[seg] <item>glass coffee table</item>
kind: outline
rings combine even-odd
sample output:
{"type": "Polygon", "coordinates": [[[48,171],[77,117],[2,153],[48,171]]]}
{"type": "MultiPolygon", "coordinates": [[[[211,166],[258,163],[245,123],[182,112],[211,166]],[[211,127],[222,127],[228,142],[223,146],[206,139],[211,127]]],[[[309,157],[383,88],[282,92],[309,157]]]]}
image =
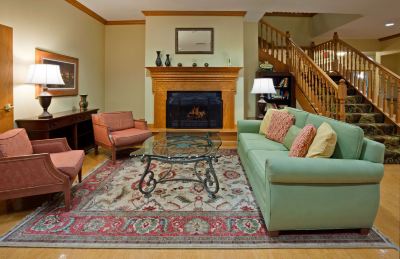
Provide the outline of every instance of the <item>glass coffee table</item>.
{"type": "Polygon", "coordinates": [[[218,150],[222,143],[218,133],[158,133],[145,141],[142,148],[131,153],[131,157],[141,157],[142,161],[147,163],[143,174],[139,183],[139,191],[145,195],[145,197],[150,197],[153,190],[156,188],[157,184],[172,181],[197,182],[203,185],[211,198],[215,198],[215,194],[219,191],[219,183],[212,163],[218,161],[218,150]],[[174,164],[188,164],[193,162],[195,178],[173,178],[169,177],[174,164]],[[157,180],[155,174],[151,169],[151,162],[155,160],[172,165],[168,172],[159,175],[157,180]],[[202,173],[198,168],[198,163],[206,163],[206,171],[202,173]]]}

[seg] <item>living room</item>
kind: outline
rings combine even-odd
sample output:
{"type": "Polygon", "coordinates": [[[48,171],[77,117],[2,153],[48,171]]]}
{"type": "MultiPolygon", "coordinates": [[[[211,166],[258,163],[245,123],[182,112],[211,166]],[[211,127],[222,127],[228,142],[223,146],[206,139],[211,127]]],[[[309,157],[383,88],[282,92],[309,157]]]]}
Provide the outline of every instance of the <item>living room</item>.
{"type": "MultiPolygon", "coordinates": [[[[97,195],[90,194],[91,199],[85,203],[79,204],[81,195],[88,194],[88,186],[95,183],[95,175],[99,179],[108,173],[115,173],[115,181],[100,183],[106,185],[114,190],[123,185],[122,190],[131,189],[128,185],[140,180],[146,163],[150,166],[152,159],[156,158],[153,154],[149,154],[142,150],[140,143],[135,143],[136,156],[145,157],[143,165],[138,158],[130,158],[131,149],[125,149],[126,145],[122,145],[121,150],[112,143],[95,139],[93,135],[100,134],[102,124],[96,129],[96,119],[93,120],[94,132],[88,137],[73,132],[73,127],[81,128],[92,130],[92,114],[95,119],[97,114],[101,116],[97,118],[104,123],[107,119],[100,115],[105,112],[113,112],[126,111],[131,112],[134,119],[133,125],[142,125],[136,127],[141,130],[148,130],[150,135],[142,135],[148,137],[153,136],[154,140],[145,142],[153,148],[166,140],[164,132],[171,131],[179,136],[187,132],[202,136],[208,132],[212,132],[207,136],[213,144],[212,152],[214,156],[205,160],[197,161],[191,156],[191,166],[198,163],[202,166],[210,165],[207,170],[211,173],[205,173],[214,184],[201,186],[203,196],[194,196],[203,198],[209,195],[218,197],[223,192],[235,188],[227,184],[235,179],[247,182],[244,172],[257,170],[246,165],[247,161],[240,154],[238,136],[243,133],[251,134],[240,130],[249,130],[250,126],[237,122],[250,120],[254,121],[259,114],[259,96],[252,93],[256,73],[260,68],[260,57],[259,50],[262,42],[266,42],[265,52],[272,57],[274,52],[279,56],[290,55],[281,48],[269,43],[269,39],[260,37],[260,20],[266,21],[269,30],[276,27],[280,31],[284,32],[289,31],[293,41],[303,47],[311,45],[311,41],[315,41],[317,45],[331,39],[334,31],[338,31],[339,37],[354,47],[391,70],[394,75],[388,73],[389,82],[394,82],[389,84],[384,93],[388,95],[387,101],[379,101],[379,95],[369,98],[359,79],[355,85],[356,90],[373,104],[374,114],[380,112],[386,134],[389,128],[394,132],[388,137],[395,142],[385,149],[392,150],[393,161],[397,161],[398,141],[399,110],[397,99],[399,84],[397,80],[399,72],[398,57],[400,51],[398,34],[400,21],[392,6],[399,5],[396,1],[388,1],[378,4],[371,1],[360,6],[355,3],[346,10],[330,2],[321,3],[317,8],[311,4],[317,1],[311,1],[310,6],[304,7],[285,1],[271,1],[267,3],[263,3],[256,1],[237,1],[237,6],[227,7],[232,5],[226,1],[219,3],[190,1],[181,6],[176,3],[166,3],[158,1],[146,3],[132,3],[128,1],[117,1],[111,4],[106,1],[40,0],[41,1],[2,0],[0,4],[0,24],[12,28],[12,72],[11,93],[4,92],[6,103],[0,103],[1,108],[9,102],[13,116],[11,120],[12,128],[25,128],[28,133],[30,140],[34,142],[34,130],[30,131],[29,126],[21,126],[33,121],[50,122],[52,118],[39,120],[38,116],[43,112],[43,105],[39,104],[41,87],[33,82],[27,81],[31,65],[41,63],[40,56],[50,55],[48,59],[59,59],[75,64],[75,83],[73,87],[76,91],[70,95],[60,94],[49,85],[48,90],[52,95],[51,102],[48,110],[55,120],[62,113],[72,111],[77,116],[75,122],[54,134],[55,137],[67,137],[68,145],[73,149],[85,149],[82,171],[82,184],[79,179],[78,171],[75,172],[76,179],[72,186],[71,207],[71,212],[64,212],[64,206],[68,201],[64,197],[63,188],[56,191],[57,195],[48,194],[37,196],[19,198],[1,199],[0,203],[1,213],[0,218],[1,234],[4,235],[11,230],[11,234],[21,233],[20,239],[15,236],[9,236],[13,241],[2,240],[1,258],[23,258],[27,257],[42,258],[56,258],[104,257],[111,258],[140,256],[144,258],[157,256],[182,257],[203,257],[208,256],[239,257],[250,256],[255,258],[268,255],[278,258],[304,258],[337,257],[374,258],[378,257],[389,258],[397,258],[399,242],[399,189],[400,181],[398,173],[400,169],[398,163],[390,164],[385,161],[383,176],[382,180],[378,179],[372,180],[365,176],[379,188],[371,193],[360,186],[345,191],[351,196],[351,192],[357,190],[361,192],[365,191],[365,195],[378,207],[374,209],[369,207],[368,213],[362,210],[349,212],[356,218],[363,217],[356,213],[372,214],[368,217],[373,224],[366,236],[357,232],[347,232],[333,233],[334,239],[330,239],[331,232],[298,234],[289,231],[303,229],[300,227],[288,228],[289,235],[285,229],[276,237],[269,236],[267,231],[262,232],[264,236],[253,239],[246,243],[245,236],[235,237],[242,242],[218,246],[218,235],[202,243],[197,239],[191,239],[187,237],[191,244],[185,242],[181,235],[176,237],[179,242],[168,245],[168,238],[164,239],[159,235],[152,233],[151,242],[145,238],[141,239],[136,236],[129,242],[122,242],[127,236],[119,235],[108,244],[101,243],[102,234],[95,235],[98,239],[94,241],[85,240],[85,235],[82,231],[69,239],[56,239],[67,233],[60,232],[60,236],[55,235],[53,240],[51,236],[51,229],[45,234],[46,238],[40,239],[36,233],[30,233],[21,222],[27,215],[27,220],[41,220],[33,214],[43,202],[60,202],[53,206],[60,206],[57,217],[66,215],[65,220],[86,215],[99,216],[109,215],[120,216],[126,215],[120,211],[122,207],[128,211],[137,210],[144,198],[145,192],[140,193],[137,187],[130,200],[118,200],[118,192],[111,193],[101,192],[101,188],[96,189],[97,195]],[[173,130],[168,121],[168,98],[169,92],[193,92],[197,93],[206,91],[210,93],[219,92],[217,103],[221,104],[221,116],[219,124],[206,130],[201,125],[196,129],[185,127],[173,130]],[[211,34],[210,49],[204,53],[200,52],[180,54],[178,46],[178,28],[207,29],[213,29],[204,32],[211,34]],[[328,16],[322,14],[341,14],[340,22],[331,23],[326,26],[315,27],[315,24],[322,24],[321,19],[328,16]],[[122,167],[130,168],[137,173],[138,178],[129,180],[122,173],[122,167]],[[327,238],[322,241],[305,243],[301,245],[293,245],[303,238],[322,238],[327,238]],[[218,162],[230,169],[222,176],[218,174],[221,166],[218,162]],[[162,63],[160,67],[156,66],[157,52],[159,50],[162,63]],[[268,240],[268,245],[253,245],[261,240],[268,240]],[[78,124],[80,117],[87,118],[90,122],[78,124]],[[359,34],[352,37],[348,36],[356,32],[357,25],[361,28],[359,34]],[[218,190],[213,189],[218,180],[213,177],[219,178],[220,185],[218,190]],[[384,27],[385,22],[395,22],[394,26],[384,27]],[[85,99],[90,104],[86,108],[81,105],[85,99]],[[289,245],[284,245],[285,238],[290,238],[289,245]],[[337,242],[342,245],[324,245],[323,242],[331,244],[337,242]],[[350,236],[350,241],[346,244],[343,240],[350,236]],[[165,65],[168,54],[170,66],[165,65]],[[241,172],[240,177],[236,179],[236,172],[241,172]],[[374,19],[378,21],[378,16],[380,20],[372,25],[374,19]],[[87,138],[92,138],[90,142],[85,142],[87,138]],[[25,236],[19,231],[27,231],[25,236]],[[29,244],[29,237],[34,238],[29,244]],[[12,231],[16,225],[20,227],[12,231]],[[386,37],[391,39],[378,40],[386,37]],[[95,150],[95,144],[100,147],[95,150]],[[370,32],[364,28],[371,28],[370,32]],[[276,48],[270,53],[271,48],[276,48]],[[109,207],[105,213],[105,207],[109,207]],[[283,12],[278,14],[272,12],[283,12]]],[[[340,96],[333,94],[336,98],[331,107],[333,110],[328,113],[328,109],[323,109],[322,98],[307,97],[303,98],[297,93],[303,89],[299,79],[300,71],[291,70],[291,76],[300,83],[293,83],[294,108],[299,108],[311,113],[315,113],[339,120],[349,112],[340,96]],[[307,100],[314,100],[315,107],[307,106],[307,100]]],[[[153,197],[168,197],[169,191],[158,186],[154,189],[153,197]]],[[[244,187],[237,187],[238,197],[246,197],[242,192],[239,196],[240,188],[244,188],[247,194],[250,189],[259,189],[253,184],[246,183],[244,187]]],[[[274,73],[287,59],[276,57],[276,62],[269,60],[273,67],[274,73]]],[[[345,67],[340,64],[345,51],[336,50],[338,63],[337,69],[338,73],[345,67]]],[[[261,207],[260,198],[255,193],[255,198],[246,201],[246,205],[257,204],[261,207]]],[[[10,114],[0,110],[0,123],[4,125],[2,119],[7,117],[10,124],[10,114]]],[[[199,236],[202,226],[199,222],[195,222],[195,231],[193,236],[199,236]]],[[[372,154],[381,152],[381,146],[372,142],[372,154]]],[[[159,210],[167,204],[146,203],[147,208],[154,206],[159,210]]],[[[374,164],[380,164],[376,169],[379,175],[381,164],[380,159],[367,157],[366,160],[370,159],[375,160],[374,164]]],[[[307,208],[308,212],[316,217],[322,218],[318,212],[312,212],[314,208],[307,208]]],[[[225,202],[232,204],[239,201],[233,197],[226,198],[225,202]]],[[[193,191],[197,185],[190,182],[183,184],[193,191]]],[[[201,116],[201,110],[190,110],[192,116],[201,116]]],[[[181,197],[177,203],[184,204],[186,199],[194,199],[194,197],[181,197]]],[[[257,216],[257,220],[264,221],[268,224],[269,220],[265,217],[257,216]]],[[[361,71],[367,72],[360,65],[356,70],[361,77],[361,71]]],[[[197,208],[198,204],[187,201],[191,208],[197,208]]],[[[249,215],[260,214],[260,209],[255,209],[249,215]]],[[[331,125],[336,130],[336,134],[346,136],[340,130],[331,125]]],[[[310,170],[321,165],[312,162],[310,170]]],[[[352,82],[345,74],[341,74],[348,83],[352,82]]],[[[322,81],[326,79],[319,74],[314,76],[322,81]]],[[[180,188],[180,184],[172,185],[171,189],[180,188]]],[[[364,204],[363,200],[357,200],[355,204],[364,204]]],[[[257,146],[249,138],[249,145],[257,146]]],[[[184,216],[192,210],[184,209],[184,216]]],[[[364,227],[355,227],[359,229],[369,228],[366,223],[364,227]]],[[[168,170],[168,167],[161,167],[157,170],[168,170]]],[[[294,115],[297,119],[294,125],[298,126],[299,118],[294,115]]],[[[124,119],[118,119],[117,124],[121,124],[124,119]]],[[[351,153],[353,146],[345,149],[351,153]]],[[[223,200],[216,202],[223,207],[223,200]]],[[[353,106],[365,107],[365,103],[353,106]]],[[[45,139],[54,137],[39,137],[36,139],[45,139]]],[[[308,227],[304,229],[320,229],[316,227],[308,227]]],[[[271,37],[280,37],[278,32],[271,37]]],[[[287,38],[279,41],[283,45],[287,38]]],[[[305,95],[313,91],[304,90],[305,95]]],[[[314,124],[310,116],[308,123],[314,124]]],[[[314,182],[321,176],[315,175],[314,182]]],[[[358,159],[362,150],[361,145],[358,155],[358,159]]],[[[285,210],[291,211],[288,204],[285,210]]],[[[141,216],[144,210],[136,213],[141,216]]],[[[7,129],[0,127],[2,133],[7,129]]],[[[323,182],[323,184],[334,184],[331,182],[323,182]]],[[[261,208],[262,215],[267,213],[261,208]]],[[[352,182],[343,182],[345,186],[352,182]]],[[[344,210],[338,205],[338,211],[344,210]]],[[[329,168],[337,166],[333,163],[329,168]]],[[[340,198],[347,199],[344,194],[340,198]]],[[[192,151],[195,155],[199,150],[192,151]]],[[[290,53],[295,53],[294,47],[290,53]]],[[[38,147],[33,144],[33,150],[38,147]]],[[[346,223],[350,228],[352,223],[346,223]]],[[[211,112],[217,111],[212,107],[211,112]]],[[[224,235],[233,235],[231,232],[224,235]]],[[[261,123],[263,117],[257,122],[261,123]]],[[[356,167],[357,162],[351,166],[356,167]]],[[[279,157],[275,161],[281,161],[279,157]]],[[[141,186],[137,182],[135,186],[141,186]]],[[[204,235],[205,241],[208,235],[204,235]]],[[[313,96],[322,95],[317,93],[313,96]]],[[[342,158],[346,158],[346,153],[342,158]]],[[[132,147],[130,142],[128,146],[132,147]]],[[[258,180],[249,180],[254,182],[258,180]]]]}

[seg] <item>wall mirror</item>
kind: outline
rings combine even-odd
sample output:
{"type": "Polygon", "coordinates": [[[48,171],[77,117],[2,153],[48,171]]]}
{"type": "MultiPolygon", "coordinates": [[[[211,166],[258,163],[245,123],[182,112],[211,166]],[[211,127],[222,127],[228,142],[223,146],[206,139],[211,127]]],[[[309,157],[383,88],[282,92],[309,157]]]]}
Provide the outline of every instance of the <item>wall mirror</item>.
{"type": "Polygon", "coordinates": [[[214,50],[214,32],[213,28],[175,28],[175,54],[213,54],[214,50]]]}

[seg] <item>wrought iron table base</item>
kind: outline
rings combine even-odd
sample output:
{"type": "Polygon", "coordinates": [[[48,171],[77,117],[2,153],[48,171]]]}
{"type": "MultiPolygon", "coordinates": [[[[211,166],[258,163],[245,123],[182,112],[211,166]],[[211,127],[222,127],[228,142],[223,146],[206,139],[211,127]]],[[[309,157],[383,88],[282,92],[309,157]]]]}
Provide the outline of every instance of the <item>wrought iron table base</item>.
{"type": "Polygon", "coordinates": [[[217,196],[215,195],[219,190],[219,183],[212,163],[213,161],[217,162],[218,158],[214,156],[208,156],[188,158],[176,159],[177,158],[172,159],[168,158],[152,156],[142,156],[142,161],[148,160],[145,171],[142,176],[139,183],[139,191],[144,194],[146,198],[151,197],[151,194],[159,183],[164,183],[170,181],[197,182],[201,184],[205,189],[208,193],[211,198],[215,198],[217,196]],[[197,179],[189,178],[181,178],[165,179],[171,172],[174,164],[187,164],[189,163],[195,163],[194,167],[194,171],[197,179]],[[150,170],[151,160],[157,160],[172,165],[167,173],[163,175],[157,180],[153,171],[150,170]],[[205,171],[205,177],[202,177],[200,173],[197,169],[198,163],[205,162],[209,165],[208,166],[205,171]],[[147,188],[143,188],[144,184],[147,185],[147,188]]]}

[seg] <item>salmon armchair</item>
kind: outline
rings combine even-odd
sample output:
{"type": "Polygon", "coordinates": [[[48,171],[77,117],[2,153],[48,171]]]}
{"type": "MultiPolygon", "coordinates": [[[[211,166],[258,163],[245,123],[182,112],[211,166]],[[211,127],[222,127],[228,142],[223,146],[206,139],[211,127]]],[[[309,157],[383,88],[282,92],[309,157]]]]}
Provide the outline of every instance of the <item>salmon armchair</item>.
{"type": "Polygon", "coordinates": [[[71,187],[77,175],[80,183],[82,179],[81,170],[84,157],[84,150],[71,150],[65,138],[38,140],[30,141],[25,130],[20,128],[10,130],[0,135],[0,200],[4,200],[49,193],[58,192],[64,192],[65,200],[65,207],[67,211],[71,209],[71,187]]]}
{"type": "Polygon", "coordinates": [[[152,135],[147,126],[147,122],[143,120],[134,120],[131,112],[120,111],[122,112],[108,112],[96,114],[92,114],[92,121],[94,130],[95,144],[96,144],[95,149],[96,155],[98,152],[98,146],[101,146],[112,151],[112,162],[115,163],[116,159],[116,151],[129,148],[134,145],[143,143],[148,138],[152,135]]]}

